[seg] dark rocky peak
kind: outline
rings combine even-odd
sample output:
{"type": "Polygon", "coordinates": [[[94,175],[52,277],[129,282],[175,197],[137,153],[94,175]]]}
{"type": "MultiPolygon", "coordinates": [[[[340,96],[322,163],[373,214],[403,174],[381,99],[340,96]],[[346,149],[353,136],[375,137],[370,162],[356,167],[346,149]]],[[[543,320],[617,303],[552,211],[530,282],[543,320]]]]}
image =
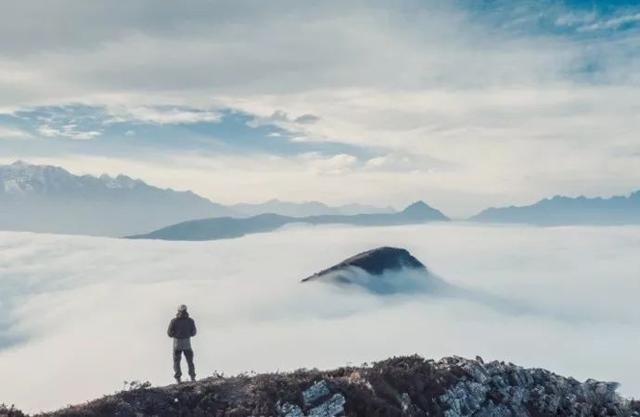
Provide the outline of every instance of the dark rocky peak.
{"type": "Polygon", "coordinates": [[[438,210],[434,209],[423,201],[417,201],[407,207],[401,212],[402,216],[408,219],[415,220],[449,220],[446,216],[438,210]]]}
{"type": "Polygon", "coordinates": [[[332,272],[336,272],[342,270],[352,267],[358,268],[372,275],[380,275],[389,271],[397,271],[405,268],[426,270],[425,266],[405,249],[392,247],[381,247],[366,251],[346,259],[331,267],[321,271],[303,280],[304,281],[315,279],[332,272]]]}
{"type": "Polygon", "coordinates": [[[443,286],[440,280],[430,274],[425,266],[405,249],[392,247],[381,247],[363,252],[344,260],[333,266],[316,273],[302,280],[304,282],[316,281],[344,285],[355,285],[375,293],[388,294],[419,291],[443,286]]]}
{"type": "MultiPolygon", "coordinates": [[[[368,366],[343,368],[331,371],[303,370],[295,372],[224,378],[214,377],[195,382],[156,388],[145,384],[138,384],[131,389],[81,405],[68,407],[59,411],[40,415],[40,417],[202,417],[206,416],[229,417],[269,416],[288,417],[420,417],[427,416],[450,417],[575,417],[603,416],[640,417],[640,403],[622,398],[616,392],[617,384],[590,380],[582,382],[541,369],[528,369],[502,362],[485,363],[478,357],[474,360],[452,357],[436,361],[411,356],[390,359],[368,366]]],[[[0,408],[0,416],[23,417],[17,411],[0,408]]]]}

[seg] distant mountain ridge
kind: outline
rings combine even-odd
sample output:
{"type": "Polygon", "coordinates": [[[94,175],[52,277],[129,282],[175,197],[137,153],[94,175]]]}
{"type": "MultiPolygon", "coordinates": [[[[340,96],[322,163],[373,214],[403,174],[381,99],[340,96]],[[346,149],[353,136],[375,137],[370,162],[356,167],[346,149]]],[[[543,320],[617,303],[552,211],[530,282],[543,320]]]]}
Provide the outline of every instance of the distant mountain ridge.
{"type": "Polygon", "coordinates": [[[140,186],[145,186],[144,182],[122,175],[112,177],[105,174],[97,177],[87,175],[79,176],[73,175],[61,168],[52,166],[32,165],[22,161],[17,161],[9,165],[0,166],[0,196],[8,196],[23,197],[39,195],[58,195],[62,193],[69,195],[76,193],[87,195],[93,192],[108,190],[130,190],[140,186]]]}
{"type": "Polygon", "coordinates": [[[11,230],[55,233],[115,236],[149,230],[169,223],[194,218],[230,214],[229,210],[189,191],[178,191],[151,186],[140,180],[121,175],[114,177],[103,175],[99,177],[87,175],[78,176],[58,167],[28,164],[20,160],[10,165],[0,166],[0,230],[11,230]]]}
{"type": "Polygon", "coordinates": [[[544,199],[534,204],[526,206],[515,206],[487,209],[474,216],[469,220],[484,222],[509,223],[524,223],[542,225],[576,225],[580,224],[597,225],[611,225],[640,224],[640,191],[636,191],[627,196],[616,196],[608,198],[588,198],[583,196],[574,198],[561,196],[556,196],[550,199],[544,199]]]}
{"type": "MultiPolygon", "coordinates": [[[[394,213],[393,208],[356,204],[352,204],[333,207],[317,201],[301,202],[288,202],[274,199],[263,203],[243,203],[226,206],[209,200],[190,191],[178,191],[156,187],[125,175],[111,176],[74,175],[61,167],[29,164],[23,161],[17,161],[9,165],[0,165],[0,230],[107,236],[122,236],[143,233],[168,225],[195,219],[218,217],[246,218],[269,214],[291,217],[394,213]]],[[[259,223],[259,220],[248,223],[259,223]]]]}
{"type": "Polygon", "coordinates": [[[301,217],[294,217],[271,214],[264,214],[247,218],[236,218],[226,217],[195,220],[179,223],[145,234],[129,236],[129,238],[136,239],[182,240],[187,241],[212,240],[239,237],[249,234],[273,231],[287,224],[298,223],[303,223],[315,225],[328,224],[345,224],[363,226],[382,226],[412,224],[416,224],[433,221],[446,221],[450,220],[444,214],[423,202],[419,201],[396,213],[363,214],[349,215],[324,215],[301,217]]]}
{"type": "Polygon", "coordinates": [[[329,206],[324,203],[316,201],[297,202],[290,202],[273,199],[262,203],[243,203],[230,205],[228,208],[239,215],[249,217],[267,213],[277,214],[285,216],[296,217],[302,217],[331,214],[344,215],[382,213],[392,213],[396,211],[390,207],[378,207],[360,204],[350,204],[338,206],[329,206]]]}
{"type": "MultiPolygon", "coordinates": [[[[341,223],[359,225],[386,225],[420,223],[424,221],[449,220],[442,213],[420,202],[398,212],[389,207],[353,204],[332,207],[318,201],[290,202],[275,199],[260,203],[243,203],[224,206],[191,192],[159,188],[125,175],[109,176],[75,175],[60,167],[29,164],[20,160],[9,165],[0,165],[0,230],[108,236],[125,236],[146,237],[157,236],[161,229],[181,230],[186,240],[193,240],[195,235],[204,234],[195,240],[208,240],[211,233],[217,238],[235,237],[250,233],[273,230],[289,223],[301,222],[313,224],[341,223]],[[189,229],[201,223],[190,223],[204,218],[212,229],[208,232],[189,229]],[[189,223],[178,228],[178,223],[189,223]]],[[[489,208],[470,218],[471,222],[518,223],[542,225],[613,225],[640,224],[640,190],[627,195],[604,198],[571,197],[557,196],[530,205],[489,208]]]]}

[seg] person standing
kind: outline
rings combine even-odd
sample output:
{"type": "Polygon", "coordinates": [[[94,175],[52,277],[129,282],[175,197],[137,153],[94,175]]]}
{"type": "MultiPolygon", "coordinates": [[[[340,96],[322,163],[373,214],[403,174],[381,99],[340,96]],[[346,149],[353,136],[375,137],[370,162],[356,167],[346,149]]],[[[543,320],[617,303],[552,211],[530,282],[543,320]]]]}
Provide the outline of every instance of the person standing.
{"type": "Polygon", "coordinates": [[[181,369],[181,359],[183,352],[188,365],[188,370],[191,381],[195,381],[196,376],[193,359],[194,355],[191,345],[190,338],[195,336],[197,331],[194,320],[189,315],[186,305],[179,305],[176,317],[172,319],[169,325],[167,333],[169,337],[173,338],[173,355],[174,377],[177,383],[181,383],[182,372],[181,369]]]}

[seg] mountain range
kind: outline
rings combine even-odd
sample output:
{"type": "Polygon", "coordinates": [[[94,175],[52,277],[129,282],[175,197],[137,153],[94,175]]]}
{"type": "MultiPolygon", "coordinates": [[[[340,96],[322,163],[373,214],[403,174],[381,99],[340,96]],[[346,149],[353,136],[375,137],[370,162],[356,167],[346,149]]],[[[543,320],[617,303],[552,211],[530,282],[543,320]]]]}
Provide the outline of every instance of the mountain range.
{"type": "MultiPolygon", "coordinates": [[[[316,201],[294,203],[274,199],[263,203],[219,204],[189,191],[177,191],[167,188],[159,188],[125,175],[111,176],[75,175],[59,167],[29,164],[21,161],[8,165],[0,165],[0,230],[25,231],[53,233],[202,240],[236,237],[251,233],[270,231],[289,223],[375,225],[409,224],[435,220],[448,220],[445,215],[423,203],[411,206],[400,213],[392,208],[355,204],[332,207],[316,201]]],[[[640,224],[640,190],[629,195],[606,198],[569,197],[559,196],[542,200],[532,205],[489,208],[470,218],[471,221],[494,223],[519,223],[545,226],[564,225],[609,225],[640,224]]]]}
{"type": "Polygon", "coordinates": [[[247,218],[222,217],[187,221],[169,226],[150,233],[128,236],[133,239],[149,239],[195,241],[213,240],[239,237],[249,234],[273,231],[287,224],[301,223],[314,225],[331,224],[344,224],[360,226],[382,226],[416,224],[434,221],[445,221],[449,220],[444,214],[421,201],[417,201],[400,212],[394,213],[361,214],[351,215],[324,215],[300,217],[292,217],[273,214],[263,214],[247,218]]]}
{"type": "Polygon", "coordinates": [[[59,167],[34,165],[19,161],[10,165],[0,166],[0,229],[5,230],[113,236],[145,231],[181,220],[229,214],[227,209],[189,191],[177,191],[155,187],[123,175],[115,177],[104,175],[97,177],[88,175],[76,176],[59,167]]]}
{"type": "Polygon", "coordinates": [[[611,225],[640,224],[640,190],[626,196],[616,196],[609,198],[588,198],[583,196],[575,198],[560,196],[556,196],[550,199],[544,199],[534,204],[526,206],[514,206],[498,208],[489,208],[471,218],[472,221],[501,223],[524,223],[548,226],[559,225],[611,225]]]}
{"type": "Polygon", "coordinates": [[[147,232],[172,224],[193,219],[225,216],[248,217],[263,213],[270,213],[294,216],[346,214],[358,212],[392,212],[391,208],[379,208],[362,205],[331,207],[319,202],[292,203],[273,200],[260,204],[239,204],[228,206],[213,202],[190,191],[178,191],[155,187],[144,182],[124,175],[108,176],[75,175],[59,167],[29,164],[21,160],[9,165],[0,165],[0,230],[109,236],[120,236],[147,232]]]}

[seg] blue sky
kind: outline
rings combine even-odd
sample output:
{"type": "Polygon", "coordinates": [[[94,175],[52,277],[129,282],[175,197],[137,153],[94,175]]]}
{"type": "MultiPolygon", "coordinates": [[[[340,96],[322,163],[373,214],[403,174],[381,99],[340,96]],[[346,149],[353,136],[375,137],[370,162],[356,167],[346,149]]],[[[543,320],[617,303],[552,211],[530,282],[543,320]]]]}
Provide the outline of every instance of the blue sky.
{"type": "Polygon", "coordinates": [[[61,165],[77,173],[126,173],[159,185],[192,190],[223,203],[279,198],[285,200],[322,200],[332,203],[360,202],[400,206],[419,198],[460,216],[490,205],[525,203],[554,194],[622,195],[640,187],[638,127],[640,67],[640,6],[630,1],[400,1],[315,2],[192,1],[176,4],[141,0],[120,4],[56,0],[44,4],[27,1],[10,5],[0,20],[0,163],[18,159],[61,165]]]}
{"type": "Polygon", "coordinates": [[[21,131],[33,140],[7,143],[17,149],[29,145],[34,152],[41,150],[42,155],[52,152],[82,152],[104,155],[121,151],[132,152],[150,152],[197,151],[204,154],[265,153],[282,156],[313,152],[331,155],[347,152],[360,156],[375,154],[373,149],[328,141],[318,142],[305,142],[301,134],[292,129],[281,128],[273,122],[281,120],[303,125],[315,122],[316,116],[306,114],[292,118],[281,111],[264,120],[254,115],[228,108],[209,110],[180,106],[153,106],[142,109],[146,115],[139,111],[129,115],[112,114],[106,107],[71,104],[72,105],[46,106],[21,109],[8,114],[0,114],[0,123],[7,128],[21,131]]]}

